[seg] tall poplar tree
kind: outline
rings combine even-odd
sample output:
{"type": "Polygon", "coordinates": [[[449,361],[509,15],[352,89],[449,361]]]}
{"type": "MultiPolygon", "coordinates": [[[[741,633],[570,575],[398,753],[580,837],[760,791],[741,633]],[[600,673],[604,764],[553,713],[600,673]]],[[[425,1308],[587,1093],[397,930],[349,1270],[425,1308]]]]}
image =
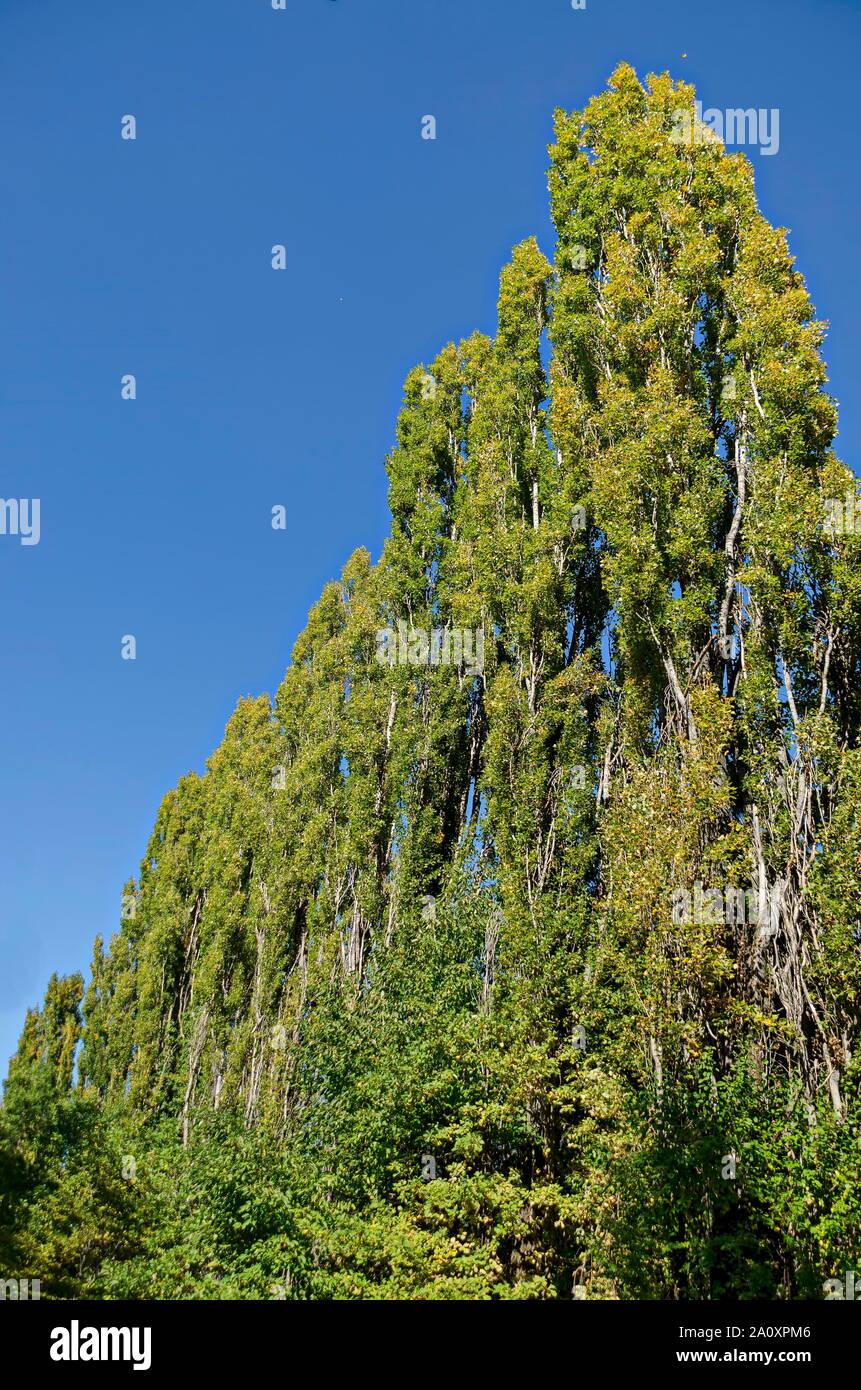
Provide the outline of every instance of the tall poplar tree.
{"type": "Polygon", "coordinates": [[[10,1073],[0,1131],[0,1202],[16,1210],[0,1259],[41,1259],[45,1286],[95,1297],[488,1298],[817,1298],[825,1280],[857,1258],[861,1228],[857,1035],[861,947],[854,906],[861,880],[858,537],[829,523],[855,480],[831,451],[837,420],[821,356],[823,333],[785,239],[757,210],[751,166],[696,125],[693,88],[621,66],[582,112],[557,112],[548,186],[558,241],[552,262],[530,237],[501,272],[496,335],[477,333],[409,372],[389,460],[391,532],[377,564],[360,548],[314,606],[275,698],[242,699],[202,777],[190,772],[166,798],[113,940],[96,943],[90,982],[51,980],[43,1010],[29,1015],[10,1073]],[[82,1256],[61,1217],[65,1202],[91,1237],[82,1256]],[[34,1153],[72,1153],[37,1182],[34,1153]],[[50,1094],[52,1107],[37,1125],[35,1098],[50,1094]]]}

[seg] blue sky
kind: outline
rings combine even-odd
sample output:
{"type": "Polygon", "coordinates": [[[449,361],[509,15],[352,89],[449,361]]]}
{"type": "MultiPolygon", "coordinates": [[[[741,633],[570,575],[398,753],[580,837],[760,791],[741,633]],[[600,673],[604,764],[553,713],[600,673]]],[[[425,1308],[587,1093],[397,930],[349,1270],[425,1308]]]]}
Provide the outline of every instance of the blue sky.
{"type": "Polygon", "coordinates": [[[39,545],[0,535],[2,758],[0,768],[0,1070],[16,1044],[26,1007],[40,1000],[51,971],[87,970],[94,936],[117,930],[123,881],[137,870],[161,796],[190,768],[201,771],[240,695],[275,690],[310,605],[359,544],[377,557],[388,526],[384,466],[406,371],[475,328],[492,333],[498,272],[514,244],[531,234],[552,254],[545,179],[553,107],[581,107],[621,61],[695,82],[704,106],[780,109],[780,151],[771,157],[750,151],[764,214],[785,227],[820,316],[829,321],[830,388],[841,404],[840,453],[855,468],[861,424],[855,401],[859,364],[857,64],[861,34],[860,0],[588,1],[584,11],[565,0],[293,0],[280,12],[267,0],[147,0],[146,5],[0,0],[0,119],[4,133],[4,253],[0,260],[0,496],[42,500],[39,545]],[[121,401],[120,378],[136,375],[138,399],[121,401]],[[285,244],[288,269],[272,271],[270,248],[285,244]],[[123,635],[136,635],[137,660],[120,659],[123,635]],[[273,505],[287,507],[287,530],[271,530],[273,505]],[[136,117],[137,140],[120,139],[121,117],[136,117]],[[421,139],[421,117],[436,116],[437,140],[421,139]]]}

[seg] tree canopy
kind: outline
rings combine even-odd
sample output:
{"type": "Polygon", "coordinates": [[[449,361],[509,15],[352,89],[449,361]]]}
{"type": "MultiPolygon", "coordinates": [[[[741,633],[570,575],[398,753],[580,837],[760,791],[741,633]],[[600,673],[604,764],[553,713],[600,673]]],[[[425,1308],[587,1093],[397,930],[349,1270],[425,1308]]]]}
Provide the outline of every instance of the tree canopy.
{"type": "Polygon", "coordinates": [[[856,481],[831,450],[837,422],[821,355],[823,333],[782,231],[759,213],[749,161],[715,141],[678,141],[678,114],[693,111],[694,88],[622,66],[583,111],[556,112],[548,186],[558,241],[552,261],[528,238],[501,272],[496,337],[477,333],[409,372],[388,466],[391,531],[377,564],[360,548],[313,608],[276,696],[241,700],[202,777],[190,772],[165,798],[114,938],[96,941],[90,978],[51,979],[42,1009],[28,1014],[0,1113],[0,1265],[40,1276],[44,1297],[369,1299],[821,1298],[823,1281],[857,1262],[861,1240],[859,1067],[861,831],[861,593],[857,534],[825,524],[856,481]],[[396,660],[380,660],[382,632],[401,633],[396,660]]]}

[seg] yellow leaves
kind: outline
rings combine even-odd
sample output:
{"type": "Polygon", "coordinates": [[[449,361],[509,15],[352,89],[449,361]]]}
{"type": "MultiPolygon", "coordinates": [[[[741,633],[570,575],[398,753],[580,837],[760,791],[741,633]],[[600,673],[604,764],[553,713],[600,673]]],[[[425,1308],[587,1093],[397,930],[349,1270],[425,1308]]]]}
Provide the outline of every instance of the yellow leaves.
{"type": "Polygon", "coordinates": [[[740,1020],[754,1029],[764,1029],[772,1033],[776,1033],[789,1040],[797,1039],[798,1035],[797,1029],[785,1019],[779,1017],[772,1013],[766,1013],[752,1004],[740,999],[736,999],[729,1002],[726,1010],[729,1015],[740,1020]]]}

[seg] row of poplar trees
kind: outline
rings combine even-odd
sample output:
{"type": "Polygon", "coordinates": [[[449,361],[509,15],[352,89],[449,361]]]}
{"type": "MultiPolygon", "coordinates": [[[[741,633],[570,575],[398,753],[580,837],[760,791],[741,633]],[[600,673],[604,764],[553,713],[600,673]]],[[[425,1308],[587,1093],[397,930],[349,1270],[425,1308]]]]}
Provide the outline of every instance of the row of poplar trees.
{"type": "Polygon", "coordinates": [[[557,113],[548,186],[558,241],[554,264],[528,239],[502,271],[496,337],[477,333],[409,374],[389,467],[392,528],[377,565],[360,548],[313,608],[276,698],[242,699],[202,777],[190,772],[165,799],[115,937],[96,942],[90,978],[52,979],[43,1008],[28,1016],[0,1112],[0,1261],[5,1275],[41,1278],[43,1298],[560,1299],[816,1298],[859,1259],[861,1156],[858,1101],[861,589],[858,536],[824,526],[830,503],[856,484],[830,450],[837,423],[820,353],[823,334],[785,239],[757,210],[750,164],[699,130],[680,141],[678,113],[693,110],[693,88],[621,66],[583,112],[557,113]],[[378,633],[482,632],[483,670],[454,659],[381,661],[378,633]]]}

